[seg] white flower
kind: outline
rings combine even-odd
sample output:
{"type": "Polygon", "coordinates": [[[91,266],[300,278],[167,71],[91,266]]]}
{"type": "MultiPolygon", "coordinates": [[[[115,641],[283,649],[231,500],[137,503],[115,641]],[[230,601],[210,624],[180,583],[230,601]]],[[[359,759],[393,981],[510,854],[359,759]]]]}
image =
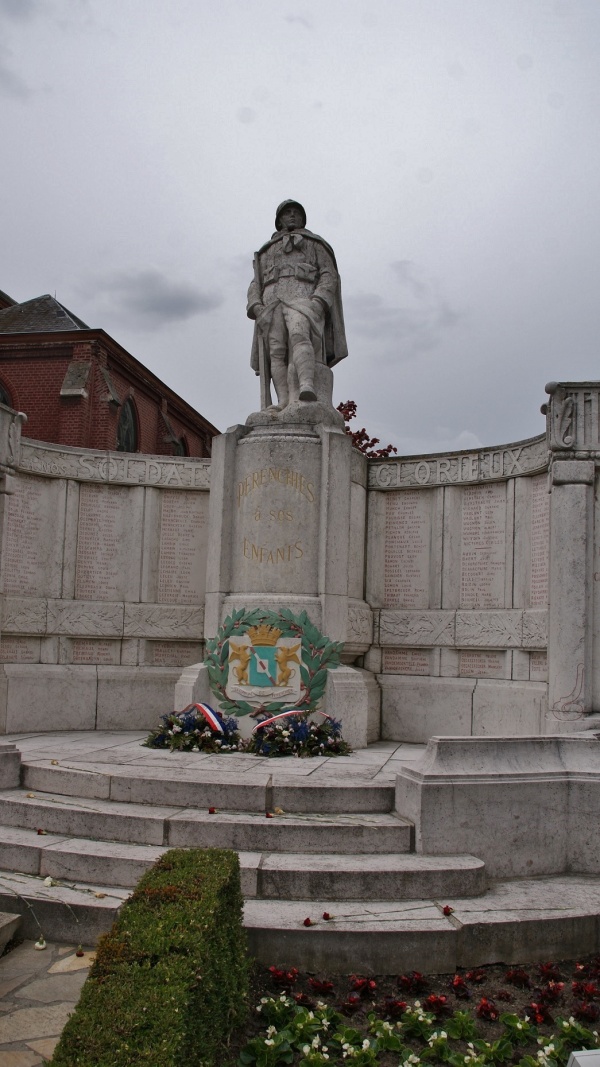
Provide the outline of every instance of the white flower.
{"type": "Polygon", "coordinates": [[[312,1046],[315,1050],[316,1049],[320,1046],[321,1042],[319,1037],[318,1035],[313,1038],[312,1042],[312,1046]]]}
{"type": "Polygon", "coordinates": [[[182,727],[177,725],[173,725],[173,734],[180,732],[182,732],[182,727]]]}
{"type": "Polygon", "coordinates": [[[264,1042],[266,1046],[274,1046],[275,1043],[273,1039],[265,1039],[265,1042],[264,1042]]]}
{"type": "Polygon", "coordinates": [[[366,1050],[370,1048],[370,1043],[369,1039],[364,1038],[362,1045],[362,1050],[366,1050]]]}
{"type": "Polygon", "coordinates": [[[273,1034],[277,1033],[277,1029],[275,1026],[271,1025],[267,1028],[267,1034],[270,1038],[274,1035],[273,1034]]]}
{"type": "Polygon", "coordinates": [[[303,1053],[306,1057],[310,1052],[310,1046],[306,1044],[305,1044],[302,1049],[303,1053]]]}

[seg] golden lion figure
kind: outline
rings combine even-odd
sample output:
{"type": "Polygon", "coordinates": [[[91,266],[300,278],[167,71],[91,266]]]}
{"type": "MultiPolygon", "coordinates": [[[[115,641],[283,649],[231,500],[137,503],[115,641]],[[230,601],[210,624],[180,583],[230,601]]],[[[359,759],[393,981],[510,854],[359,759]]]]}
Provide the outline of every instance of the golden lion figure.
{"type": "Polygon", "coordinates": [[[300,664],[300,660],[296,654],[302,645],[299,641],[298,644],[289,648],[283,647],[276,648],[275,657],[278,667],[277,685],[283,687],[288,685],[292,669],[290,663],[300,664]]]}
{"type": "Polygon", "coordinates": [[[244,644],[236,644],[230,640],[229,649],[229,663],[235,660],[239,660],[239,666],[233,666],[233,672],[239,685],[249,685],[248,673],[252,650],[251,646],[244,644]]]}

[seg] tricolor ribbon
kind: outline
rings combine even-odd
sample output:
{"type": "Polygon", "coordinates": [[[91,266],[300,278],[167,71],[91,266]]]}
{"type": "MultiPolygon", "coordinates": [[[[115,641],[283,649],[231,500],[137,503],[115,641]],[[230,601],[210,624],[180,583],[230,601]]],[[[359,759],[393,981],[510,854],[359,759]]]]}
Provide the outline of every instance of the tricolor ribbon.
{"type": "MultiPolygon", "coordinates": [[[[308,711],[300,709],[293,709],[288,711],[278,714],[255,725],[253,732],[289,716],[294,715],[306,715],[308,711]]],[[[330,719],[330,716],[323,712],[317,712],[320,716],[330,719]]]]}
{"type": "Polygon", "coordinates": [[[215,712],[208,704],[202,703],[192,703],[186,707],[182,712],[178,713],[181,715],[193,709],[197,709],[207,722],[211,729],[215,732],[224,733],[223,728],[215,712]]]}

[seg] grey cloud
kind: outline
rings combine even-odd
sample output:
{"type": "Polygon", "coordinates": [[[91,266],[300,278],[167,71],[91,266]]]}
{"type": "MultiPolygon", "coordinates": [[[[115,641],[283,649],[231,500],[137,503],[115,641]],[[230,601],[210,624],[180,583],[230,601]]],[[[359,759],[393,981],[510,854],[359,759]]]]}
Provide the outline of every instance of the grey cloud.
{"type": "Polygon", "coordinates": [[[25,21],[41,9],[41,5],[40,0],[0,0],[0,17],[5,16],[16,21],[25,21]]]}
{"type": "Polygon", "coordinates": [[[153,328],[188,319],[196,315],[209,313],[222,303],[224,297],[216,291],[205,291],[189,283],[174,281],[157,269],[113,272],[96,282],[95,294],[108,297],[122,321],[134,322],[140,327],[153,328]]]}
{"type": "Polygon", "coordinates": [[[8,50],[0,45],[0,96],[4,96],[19,99],[26,99],[32,94],[28,86],[19,75],[12,70],[10,64],[10,54],[8,50]]]}
{"type": "Polygon", "coordinates": [[[298,23],[302,25],[307,29],[312,30],[313,26],[308,16],[298,13],[289,13],[283,17],[289,23],[298,23]]]}
{"type": "Polygon", "coordinates": [[[378,293],[357,293],[346,298],[345,305],[349,324],[359,334],[382,343],[382,356],[393,354],[395,358],[409,359],[418,353],[435,348],[440,342],[445,332],[453,328],[462,316],[449,307],[441,295],[437,284],[427,277],[410,261],[396,261],[390,265],[403,290],[399,301],[387,305],[378,293]]]}

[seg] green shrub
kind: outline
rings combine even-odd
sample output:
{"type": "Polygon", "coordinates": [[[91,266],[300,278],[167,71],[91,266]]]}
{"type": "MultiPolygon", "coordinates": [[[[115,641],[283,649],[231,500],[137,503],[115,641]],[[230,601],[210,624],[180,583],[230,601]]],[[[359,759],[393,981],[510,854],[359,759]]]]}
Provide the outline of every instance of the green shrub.
{"type": "Polygon", "coordinates": [[[51,1062],[52,1067],[129,1067],[134,1064],[154,1067],[224,1067],[227,1061],[226,1049],[232,1031],[245,1020],[247,1009],[247,963],[244,931],[241,922],[242,902],[238,854],[225,849],[170,850],[144,875],[110,931],[98,943],[97,954],[76,1009],[66,1025],[51,1062]]]}

